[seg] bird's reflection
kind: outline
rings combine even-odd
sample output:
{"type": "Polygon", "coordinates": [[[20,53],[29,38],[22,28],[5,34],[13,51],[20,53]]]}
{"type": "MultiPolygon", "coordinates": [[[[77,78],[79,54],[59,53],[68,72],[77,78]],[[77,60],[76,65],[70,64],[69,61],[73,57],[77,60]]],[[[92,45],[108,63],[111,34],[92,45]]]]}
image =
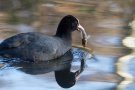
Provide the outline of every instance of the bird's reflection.
{"type": "Polygon", "coordinates": [[[55,77],[56,81],[58,84],[60,86],[64,88],[69,88],[75,85],[76,81],[79,77],[79,76],[83,70],[84,68],[85,60],[82,59],[81,63],[80,70],[75,71],[77,72],[72,72],[70,71],[71,67],[71,61],[73,60],[73,56],[71,52],[72,51],[68,51],[67,53],[60,57],[56,59],[40,62],[32,62],[16,61],[10,62],[10,63],[12,67],[16,66],[14,67],[19,67],[19,71],[20,70],[26,73],[31,74],[35,74],[33,75],[39,74],[43,74],[53,71],[55,72],[55,77]]]}

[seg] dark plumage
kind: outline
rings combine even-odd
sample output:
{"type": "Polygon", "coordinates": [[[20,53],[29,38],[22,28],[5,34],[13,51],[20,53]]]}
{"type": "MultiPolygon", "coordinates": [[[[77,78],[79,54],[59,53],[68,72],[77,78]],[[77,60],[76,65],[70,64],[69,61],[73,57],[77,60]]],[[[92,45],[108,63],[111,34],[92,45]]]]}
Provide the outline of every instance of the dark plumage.
{"type": "Polygon", "coordinates": [[[58,26],[56,34],[53,36],[48,35],[41,33],[35,32],[21,33],[14,36],[10,37],[3,41],[0,45],[0,55],[4,57],[15,57],[19,58],[23,60],[30,61],[41,61],[53,59],[60,56],[64,54],[71,48],[72,40],[72,31],[77,30],[78,28],[79,22],[75,17],[71,15],[67,15],[61,20],[58,26]]]}

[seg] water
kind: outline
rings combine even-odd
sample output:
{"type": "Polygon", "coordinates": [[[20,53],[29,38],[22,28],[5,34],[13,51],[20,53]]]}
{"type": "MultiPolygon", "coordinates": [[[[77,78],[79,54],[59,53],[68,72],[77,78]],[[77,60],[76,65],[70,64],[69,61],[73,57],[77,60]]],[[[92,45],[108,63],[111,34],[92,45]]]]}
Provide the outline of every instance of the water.
{"type": "Polygon", "coordinates": [[[134,52],[135,36],[134,29],[135,31],[134,24],[134,0],[121,1],[113,0],[103,0],[99,1],[79,0],[47,0],[33,1],[29,0],[29,1],[25,0],[21,1],[15,0],[13,1],[0,1],[0,18],[0,39],[1,41],[9,37],[18,33],[27,32],[41,32],[52,35],[55,34],[57,26],[62,17],[68,14],[71,14],[78,18],[81,24],[86,30],[87,34],[91,36],[88,40],[86,48],[82,48],[81,41],[80,33],[76,31],[72,34],[73,40],[73,47],[71,51],[73,55],[73,57],[68,54],[66,54],[70,56],[68,58],[64,56],[58,59],[58,62],[54,61],[50,62],[33,63],[23,62],[18,59],[14,59],[13,58],[14,62],[7,62],[4,58],[0,58],[0,90],[16,90],[20,89],[22,90],[26,89],[31,90],[64,90],[64,88],[60,87],[57,83],[55,79],[55,70],[59,71],[64,68],[64,70],[68,69],[72,72],[76,73],[75,72],[80,69],[81,62],[82,58],[85,58],[86,62],[84,70],[74,86],[68,89],[71,90],[135,90],[135,84],[134,80],[135,74],[134,67],[135,61],[134,52]]]}

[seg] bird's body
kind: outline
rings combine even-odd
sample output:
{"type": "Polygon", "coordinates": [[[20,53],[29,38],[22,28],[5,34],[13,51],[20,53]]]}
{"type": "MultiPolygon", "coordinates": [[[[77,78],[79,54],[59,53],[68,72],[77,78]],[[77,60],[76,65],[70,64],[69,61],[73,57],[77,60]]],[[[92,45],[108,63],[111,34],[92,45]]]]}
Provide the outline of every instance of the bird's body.
{"type": "Polygon", "coordinates": [[[61,38],[53,36],[50,36],[42,33],[34,32],[30,32],[28,33],[24,33],[18,34],[7,39],[3,41],[0,45],[0,54],[4,56],[5,57],[16,57],[20,58],[24,60],[35,61],[41,61],[53,59],[62,55],[70,49],[71,45],[71,43],[61,39],[61,38]]]}
{"type": "Polygon", "coordinates": [[[35,32],[21,33],[8,38],[3,41],[0,45],[0,55],[4,57],[14,57],[19,58],[23,60],[30,61],[41,61],[50,60],[58,57],[64,54],[71,48],[72,40],[72,31],[77,30],[78,28],[79,23],[77,19],[71,15],[67,15],[61,20],[58,26],[56,34],[53,36],[48,35],[41,33],[35,32]]]}

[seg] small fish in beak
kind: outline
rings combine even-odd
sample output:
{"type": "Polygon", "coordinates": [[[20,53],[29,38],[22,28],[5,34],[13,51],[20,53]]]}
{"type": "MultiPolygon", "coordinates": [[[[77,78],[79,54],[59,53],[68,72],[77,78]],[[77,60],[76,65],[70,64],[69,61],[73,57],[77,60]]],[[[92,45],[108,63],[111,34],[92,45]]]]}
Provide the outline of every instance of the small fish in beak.
{"type": "MultiPolygon", "coordinates": [[[[81,32],[82,43],[83,47],[85,47],[87,43],[87,39],[91,36],[89,35],[87,35],[84,28],[79,24],[78,25],[78,31],[81,32]]],[[[78,21],[79,23],[79,20],[78,21]]]]}

